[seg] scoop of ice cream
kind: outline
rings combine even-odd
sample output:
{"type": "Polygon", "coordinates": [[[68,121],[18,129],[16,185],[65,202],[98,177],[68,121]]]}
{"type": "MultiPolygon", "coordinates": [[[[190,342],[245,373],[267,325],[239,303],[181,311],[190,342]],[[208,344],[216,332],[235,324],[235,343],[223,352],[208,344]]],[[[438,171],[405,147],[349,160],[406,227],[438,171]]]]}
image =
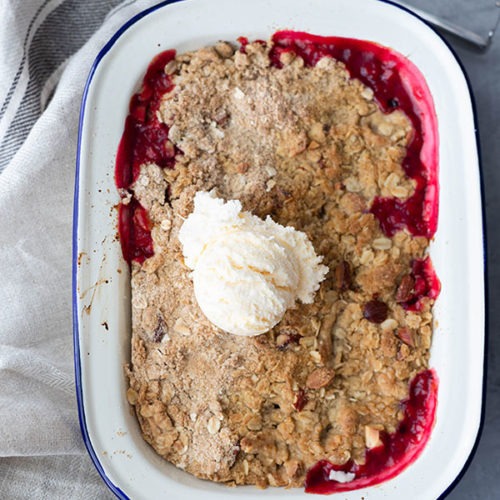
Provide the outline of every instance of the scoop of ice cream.
{"type": "Polygon", "coordinates": [[[238,335],[251,336],[265,333],[280,321],[288,308],[292,307],[298,298],[302,303],[312,303],[315,292],[328,271],[328,267],[321,265],[322,257],[317,256],[305,233],[277,224],[269,216],[264,220],[243,210],[238,200],[224,201],[207,192],[197,192],[194,201],[194,210],[185,221],[180,229],[179,236],[187,266],[191,269],[195,295],[201,310],[212,323],[227,332],[238,335]]]}

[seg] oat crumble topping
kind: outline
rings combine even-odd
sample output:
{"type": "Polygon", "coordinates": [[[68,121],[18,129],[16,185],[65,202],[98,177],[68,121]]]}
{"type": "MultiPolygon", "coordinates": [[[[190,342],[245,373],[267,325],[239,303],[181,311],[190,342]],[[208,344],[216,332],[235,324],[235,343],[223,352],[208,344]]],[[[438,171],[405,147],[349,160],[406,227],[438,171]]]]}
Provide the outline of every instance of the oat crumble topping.
{"type": "Polygon", "coordinates": [[[412,285],[408,280],[412,260],[424,257],[429,240],[401,231],[391,238],[384,235],[369,208],[375,196],[391,196],[406,199],[415,191],[414,183],[400,167],[413,128],[402,111],[384,114],[375,103],[372,90],[350,77],[343,64],[325,56],[312,68],[291,53],[282,54],[283,69],[271,66],[268,55],[271,44],[249,43],[243,53],[224,41],[214,46],[179,55],[165,67],[176,87],[163,98],[159,116],[169,127],[169,147],[178,147],[175,168],[161,168],[154,164],[144,165],[132,189],[151,220],[155,254],[142,263],[132,262],[132,351],[127,398],[135,408],[145,440],[165,459],[199,477],[234,485],[302,486],[307,469],[323,458],[340,465],[351,459],[362,464],[366,450],[378,445],[380,431],[393,432],[402,416],[399,404],[408,394],[409,380],[427,367],[432,333],[431,299],[424,299],[421,312],[406,311],[401,304],[412,285]],[[268,334],[247,338],[226,334],[209,323],[195,302],[189,268],[184,264],[177,231],[190,213],[195,192],[214,190],[220,198],[241,200],[244,209],[305,232],[330,270],[312,305],[296,304],[268,334]]]}

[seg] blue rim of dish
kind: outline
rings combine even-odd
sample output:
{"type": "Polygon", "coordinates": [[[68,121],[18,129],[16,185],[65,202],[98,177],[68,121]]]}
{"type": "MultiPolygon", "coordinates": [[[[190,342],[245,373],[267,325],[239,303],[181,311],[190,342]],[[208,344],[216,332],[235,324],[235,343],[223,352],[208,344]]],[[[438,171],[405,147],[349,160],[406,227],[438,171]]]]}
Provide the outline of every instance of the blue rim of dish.
{"type": "MultiPolygon", "coordinates": [[[[110,480],[96,454],[88,432],[83,401],[83,393],[81,377],[81,358],[79,336],[77,278],[78,268],[78,232],[80,164],[82,134],[86,103],[89,90],[96,70],[100,62],[126,30],[144,17],[166,6],[183,1],[184,0],[163,0],[163,1],[138,13],[120,27],[99,52],[93,63],[84,88],[79,118],[79,129],[77,145],[73,214],[72,289],[74,365],[75,369],[75,384],[80,428],[84,443],[96,469],[110,490],[119,498],[123,500],[130,500],[128,496],[110,480]]],[[[471,88],[470,80],[465,69],[456,52],[447,40],[430,24],[408,8],[388,0],[372,0],[391,5],[409,14],[418,19],[433,31],[447,47],[457,62],[465,78],[472,107],[477,152],[478,156],[478,169],[480,188],[481,202],[483,246],[485,317],[485,341],[483,355],[483,364],[482,395],[480,421],[474,443],[462,468],[455,478],[438,498],[443,499],[451,492],[464,476],[472,461],[477,450],[484,425],[484,414],[486,391],[486,386],[484,382],[487,369],[488,318],[486,314],[488,307],[487,262],[486,244],[487,238],[486,220],[484,202],[484,185],[481,156],[476,104],[471,88]]]]}
{"type": "Polygon", "coordinates": [[[111,491],[119,498],[123,500],[130,500],[128,496],[118,487],[114,484],[106,474],[101,463],[98,458],[93,446],[88,432],[83,401],[83,393],[81,375],[81,358],[79,338],[78,303],[77,283],[78,265],[78,214],[79,200],[80,166],[81,147],[83,126],[87,96],[96,70],[100,62],[126,30],[145,16],[167,5],[175,3],[183,0],[165,0],[138,13],[120,27],[99,52],[93,63],[84,88],[79,118],[79,129],[77,145],[75,180],[73,217],[72,288],[73,330],[74,364],[75,368],[75,384],[78,410],[79,422],[83,440],[89,454],[98,472],[111,491]]]}

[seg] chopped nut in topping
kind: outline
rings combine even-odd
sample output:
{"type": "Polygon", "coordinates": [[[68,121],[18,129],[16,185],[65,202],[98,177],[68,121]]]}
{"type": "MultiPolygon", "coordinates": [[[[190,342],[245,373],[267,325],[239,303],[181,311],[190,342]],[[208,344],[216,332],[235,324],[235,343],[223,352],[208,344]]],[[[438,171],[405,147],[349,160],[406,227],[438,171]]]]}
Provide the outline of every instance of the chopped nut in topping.
{"type": "Polygon", "coordinates": [[[324,368],[320,368],[315,370],[307,376],[306,386],[311,389],[317,389],[325,387],[331,382],[333,378],[335,373],[332,369],[324,368]]]}
{"type": "Polygon", "coordinates": [[[369,449],[376,448],[382,445],[383,444],[380,438],[380,431],[377,429],[367,425],[366,427],[365,425],[365,437],[366,447],[369,449]]]}
{"type": "Polygon", "coordinates": [[[177,71],[178,67],[179,66],[177,61],[175,60],[170,60],[165,66],[164,71],[167,75],[171,75],[177,71]]]}
{"type": "Polygon", "coordinates": [[[414,333],[413,332],[410,328],[406,327],[402,327],[397,330],[396,335],[400,340],[406,344],[411,347],[414,347],[415,345],[414,333]]]}
{"type": "Polygon", "coordinates": [[[335,285],[337,289],[341,291],[345,291],[350,288],[351,284],[351,273],[349,264],[343,260],[336,266],[334,271],[335,279],[335,285]]]}
{"type": "Polygon", "coordinates": [[[222,57],[225,58],[229,58],[233,56],[235,51],[234,47],[228,42],[223,41],[216,43],[215,48],[216,52],[222,57]]]}
{"type": "Polygon", "coordinates": [[[408,301],[412,296],[414,285],[414,278],[410,275],[405,275],[402,279],[396,293],[396,302],[400,303],[408,301]]]}
{"type": "Polygon", "coordinates": [[[138,397],[138,395],[136,391],[130,388],[127,391],[127,399],[129,403],[129,404],[134,405],[136,404],[138,397]]]}

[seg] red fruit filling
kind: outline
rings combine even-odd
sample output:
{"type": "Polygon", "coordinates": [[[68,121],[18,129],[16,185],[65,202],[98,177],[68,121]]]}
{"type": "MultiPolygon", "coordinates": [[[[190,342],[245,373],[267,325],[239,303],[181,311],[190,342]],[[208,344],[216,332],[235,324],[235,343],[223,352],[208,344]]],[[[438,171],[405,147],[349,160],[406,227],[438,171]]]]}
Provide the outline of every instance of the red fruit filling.
{"type": "Polygon", "coordinates": [[[375,485],[395,477],[418,457],[428,441],[434,421],[437,399],[438,383],[436,373],[432,370],[427,370],[420,373],[412,380],[408,399],[401,403],[401,407],[404,412],[404,417],[393,434],[381,433],[380,437],[382,445],[366,451],[366,462],[362,465],[358,465],[351,460],[340,466],[332,464],[326,460],[322,460],[317,463],[308,471],[305,483],[305,491],[309,493],[326,494],[348,491],[375,485]],[[350,482],[343,483],[330,479],[330,471],[340,471],[354,474],[355,478],[350,482]]]}
{"type": "MultiPolygon", "coordinates": [[[[377,218],[384,233],[389,236],[405,227],[413,235],[431,238],[436,231],[438,211],[437,154],[437,126],[431,95],[419,70],[403,56],[372,42],[338,37],[322,37],[300,32],[280,31],[273,36],[274,45],[270,53],[272,65],[281,68],[280,54],[291,51],[303,58],[307,66],[313,66],[325,55],[343,62],[352,77],[356,78],[373,90],[376,101],[385,114],[399,109],[406,114],[413,126],[413,132],[403,164],[406,174],[417,182],[414,194],[406,200],[376,197],[370,210],[377,218]]],[[[162,96],[173,89],[171,78],[164,71],[165,65],[175,57],[175,50],[168,50],[156,56],[148,67],[140,92],[132,97],[124,131],[118,148],[115,171],[116,186],[132,196],[128,204],[121,203],[119,209],[119,232],[123,255],[127,262],[142,262],[154,253],[147,212],[134,197],[131,186],[138,177],[142,163],[154,163],[163,168],[172,168],[179,150],[168,142],[168,127],[157,119],[162,96]]],[[[305,484],[307,492],[324,494],[352,490],[380,483],[395,476],[416,459],[427,443],[434,420],[437,394],[437,377],[431,369],[418,374],[411,383],[409,398],[401,404],[405,417],[394,434],[381,433],[382,446],[367,451],[365,465],[356,465],[352,460],[341,466],[334,465],[325,460],[319,462],[309,470],[305,484]],[[331,470],[355,473],[353,482],[343,483],[328,479],[331,470]]],[[[436,298],[441,287],[429,257],[413,262],[411,276],[414,281],[412,295],[401,305],[406,309],[420,311],[423,297],[436,298]]],[[[300,411],[307,402],[306,392],[300,391],[295,407],[300,411]]],[[[242,52],[249,41],[241,36],[239,40],[242,52]]]]}
{"type": "Polygon", "coordinates": [[[175,156],[179,151],[174,147],[169,147],[168,136],[169,127],[158,120],[157,115],[160,105],[162,96],[174,88],[170,76],[164,72],[165,65],[175,57],[175,50],[168,50],[157,55],[150,64],[145,75],[140,92],[134,95],[131,100],[123,134],[118,148],[115,169],[115,180],[117,187],[132,195],[132,201],[129,205],[120,204],[119,211],[119,232],[123,255],[125,259],[129,263],[133,260],[140,262],[153,255],[153,244],[150,232],[149,223],[145,223],[147,216],[146,211],[133,196],[133,192],[130,188],[140,173],[140,166],[145,163],[154,163],[163,168],[167,167],[172,168],[175,162],[175,156]]]}
{"type": "Polygon", "coordinates": [[[401,55],[387,48],[368,41],[347,38],[331,37],[323,37],[300,32],[280,31],[273,36],[274,47],[271,52],[271,59],[274,66],[281,68],[280,55],[285,52],[293,52],[303,58],[306,65],[313,66],[323,57],[330,56],[344,63],[352,78],[356,78],[373,90],[375,98],[382,111],[388,114],[398,108],[407,115],[413,127],[413,135],[407,148],[407,154],[402,164],[407,175],[416,181],[415,193],[407,200],[376,197],[370,210],[378,219],[384,233],[390,237],[398,230],[406,228],[414,235],[432,237],[436,231],[438,211],[437,156],[437,127],[432,98],[423,77],[414,64],[401,55]]]}
{"type": "Polygon", "coordinates": [[[154,254],[150,223],[146,209],[133,197],[128,204],[121,203],[119,206],[118,219],[118,226],[122,251],[125,260],[130,263],[134,260],[140,263],[154,254]]]}
{"type": "Polygon", "coordinates": [[[419,311],[423,308],[423,303],[422,299],[426,297],[430,299],[436,299],[438,296],[440,291],[441,285],[433,267],[430,257],[426,257],[425,259],[417,259],[412,262],[412,270],[410,275],[414,281],[413,291],[408,299],[401,304],[406,310],[415,311],[419,311]]]}
{"type": "MultiPolygon", "coordinates": [[[[312,66],[325,55],[343,62],[352,77],[357,78],[373,90],[375,98],[382,110],[387,113],[399,108],[407,115],[413,126],[414,131],[403,164],[406,174],[417,182],[414,194],[407,200],[377,197],[372,204],[371,211],[377,218],[385,234],[389,236],[406,227],[412,234],[432,237],[436,230],[438,209],[437,196],[437,134],[436,119],[430,94],[422,75],[412,63],[401,55],[372,42],[338,37],[322,37],[300,32],[280,31],[273,36],[273,46],[270,55],[274,67],[281,67],[280,54],[291,51],[302,57],[307,65],[312,66]]],[[[118,149],[115,174],[117,187],[127,190],[137,177],[141,163],[152,162],[162,167],[173,167],[175,155],[181,151],[175,148],[167,147],[168,127],[158,121],[156,114],[159,108],[162,96],[174,88],[171,79],[164,71],[165,65],[175,57],[175,50],[161,52],[150,64],[144,79],[141,91],[132,97],[123,135],[118,149]]],[[[240,37],[241,49],[245,50],[248,39],[240,37]]]]}

